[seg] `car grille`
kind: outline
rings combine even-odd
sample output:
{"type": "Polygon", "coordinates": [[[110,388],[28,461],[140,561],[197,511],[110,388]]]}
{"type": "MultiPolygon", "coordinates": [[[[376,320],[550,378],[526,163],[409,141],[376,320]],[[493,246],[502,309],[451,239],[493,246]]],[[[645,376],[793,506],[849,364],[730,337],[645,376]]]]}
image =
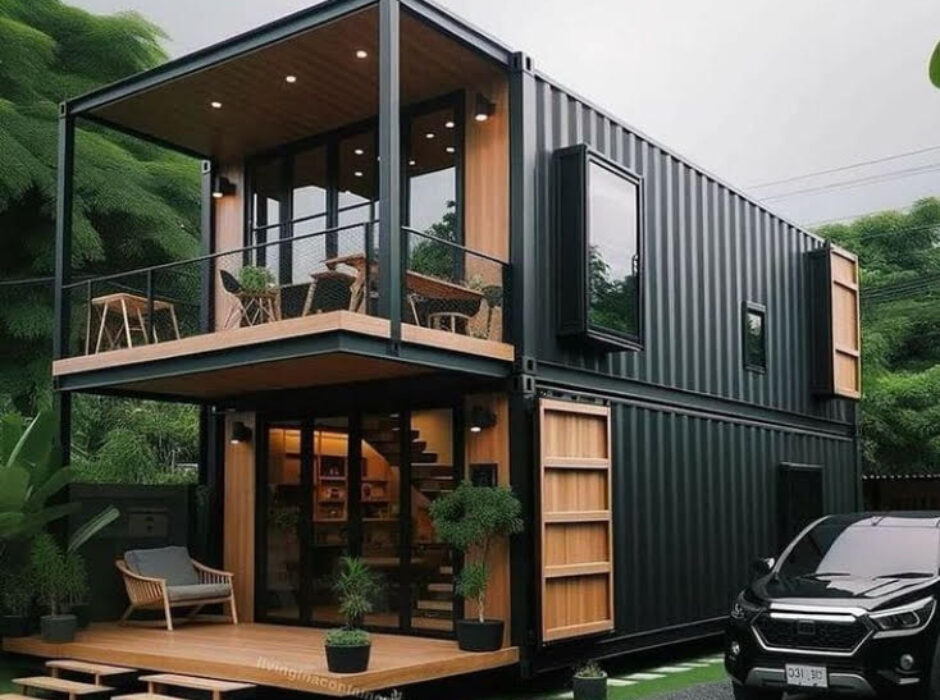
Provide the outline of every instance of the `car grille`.
{"type": "Polygon", "coordinates": [[[853,652],[866,637],[869,632],[868,628],[860,621],[848,622],[837,622],[818,620],[773,619],[768,613],[763,613],[755,621],[753,625],[767,647],[826,652],[853,652]]]}

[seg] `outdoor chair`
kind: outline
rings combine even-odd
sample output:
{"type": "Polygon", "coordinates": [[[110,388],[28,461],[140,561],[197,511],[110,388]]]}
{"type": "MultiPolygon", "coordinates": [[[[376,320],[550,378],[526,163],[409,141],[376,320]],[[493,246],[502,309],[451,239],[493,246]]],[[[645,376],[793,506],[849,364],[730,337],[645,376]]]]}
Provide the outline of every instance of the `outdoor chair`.
{"type": "Polygon", "coordinates": [[[279,312],[277,298],[279,293],[275,290],[259,292],[252,292],[246,291],[238,280],[228,270],[220,270],[220,276],[223,288],[236,300],[223,325],[223,330],[228,330],[237,318],[239,328],[243,325],[248,326],[279,320],[279,312]]]}
{"type": "Polygon", "coordinates": [[[304,315],[351,309],[352,289],[355,278],[345,273],[337,271],[323,271],[313,275],[313,282],[308,292],[304,315]]]}
{"type": "Polygon", "coordinates": [[[281,319],[300,318],[305,313],[306,303],[309,297],[312,284],[309,282],[303,282],[287,285],[280,287],[280,315],[281,319]]]}
{"type": "Polygon", "coordinates": [[[164,613],[167,630],[173,631],[172,608],[187,607],[192,609],[186,617],[187,621],[192,620],[205,606],[215,604],[229,605],[231,624],[238,624],[237,612],[233,584],[233,574],[212,569],[192,559],[186,547],[168,547],[157,549],[127,551],[123,559],[115,563],[121,574],[131,603],[120,620],[121,624],[133,624],[129,618],[136,610],[158,610],[164,613]]]}

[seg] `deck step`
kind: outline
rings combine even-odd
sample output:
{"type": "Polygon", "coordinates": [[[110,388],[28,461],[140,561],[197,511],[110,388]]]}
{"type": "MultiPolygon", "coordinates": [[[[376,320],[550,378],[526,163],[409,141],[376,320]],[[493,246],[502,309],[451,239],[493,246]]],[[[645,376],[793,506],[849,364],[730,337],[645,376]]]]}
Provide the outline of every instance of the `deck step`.
{"type": "Polygon", "coordinates": [[[0,700],[36,700],[28,696],[14,693],[2,693],[0,696],[0,700]]]}
{"type": "Polygon", "coordinates": [[[21,687],[25,690],[27,688],[68,694],[78,696],[91,695],[112,692],[112,688],[99,685],[43,676],[12,679],[13,684],[21,687]]]}
{"type": "Polygon", "coordinates": [[[52,675],[57,676],[59,671],[61,671],[92,676],[96,683],[100,683],[101,679],[112,676],[117,676],[133,674],[137,672],[137,669],[102,664],[92,663],[68,659],[58,659],[45,662],[46,667],[52,670],[52,675]]]}
{"type": "Polygon", "coordinates": [[[198,690],[213,691],[224,693],[250,689],[255,687],[254,685],[240,682],[226,681],[190,676],[171,674],[154,674],[156,675],[141,676],[139,680],[148,684],[152,692],[154,686],[165,686],[198,690]]]}
{"type": "Polygon", "coordinates": [[[418,610],[427,611],[432,611],[449,612],[453,610],[453,605],[452,601],[444,600],[418,600],[416,606],[418,610]]]}
{"type": "Polygon", "coordinates": [[[178,697],[152,693],[137,693],[133,694],[112,697],[112,700],[180,700],[178,697]]]}
{"type": "Polygon", "coordinates": [[[438,582],[436,583],[428,583],[426,587],[429,592],[440,593],[453,593],[454,587],[452,583],[446,582],[438,582]]]}

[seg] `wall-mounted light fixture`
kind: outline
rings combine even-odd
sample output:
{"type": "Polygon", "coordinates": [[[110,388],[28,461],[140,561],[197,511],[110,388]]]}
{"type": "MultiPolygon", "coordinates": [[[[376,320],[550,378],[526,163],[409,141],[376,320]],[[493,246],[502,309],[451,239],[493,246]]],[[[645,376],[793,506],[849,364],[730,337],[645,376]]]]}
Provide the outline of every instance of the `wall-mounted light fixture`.
{"type": "Polygon", "coordinates": [[[476,97],[474,115],[474,119],[478,122],[485,122],[496,113],[496,105],[485,97],[482,93],[478,93],[476,97]]]}
{"type": "Polygon", "coordinates": [[[232,426],[231,438],[230,442],[234,445],[238,444],[251,442],[253,433],[251,428],[241,421],[235,421],[232,426]]]}
{"type": "Polygon", "coordinates": [[[471,433],[479,433],[484,430],[495,426],[497,422],[497,415],[483,406],[473,406],[470,411],[469,418],[469,429],[471,433]]]}
{"type": "Polygon", "coordinates": [[[227,178],[223,176],[217,176],[213,178],[212,197],[216,199],[219,199],[226,196],[234,195],[236,191],[236,185],[227,178]]]}

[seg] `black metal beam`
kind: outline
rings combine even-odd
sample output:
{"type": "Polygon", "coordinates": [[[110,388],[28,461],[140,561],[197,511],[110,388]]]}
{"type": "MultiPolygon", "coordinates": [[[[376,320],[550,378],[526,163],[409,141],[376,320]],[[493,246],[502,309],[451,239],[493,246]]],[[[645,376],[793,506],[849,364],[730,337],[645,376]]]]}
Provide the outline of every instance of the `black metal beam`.
{"type": "Polygon", "coordinates": [[[536,357],[536,334],[539,326],[536,283],[537,261],[535,216],[537,212],[535,178],[537,156],[536,89],[531,60],[524,54],[518,53],[513,56],[510,84],[510,258],[512,263],[510,317],[511,337],[520,359],[536,357]]]}
{"type": "Polygon", "coordinates": [[[435,28],[448,34],[468,47],[482,54],[504,66],[509,65],[512,57],[512,51],[497,39],[491,36],[481,29],[466,22],[430,0],[400,0],[403,6],[435,28]]]}
{"type": "Polygon", "coordinates": [[[400,0],[379,0],[379,134],[380,172],[379,185],[380,207],[379,276],[378,314],[391,322],[391,342],[393,354],[397,352],[401,337],[402,277],[401,187],[400,82],[400,0]]]}

